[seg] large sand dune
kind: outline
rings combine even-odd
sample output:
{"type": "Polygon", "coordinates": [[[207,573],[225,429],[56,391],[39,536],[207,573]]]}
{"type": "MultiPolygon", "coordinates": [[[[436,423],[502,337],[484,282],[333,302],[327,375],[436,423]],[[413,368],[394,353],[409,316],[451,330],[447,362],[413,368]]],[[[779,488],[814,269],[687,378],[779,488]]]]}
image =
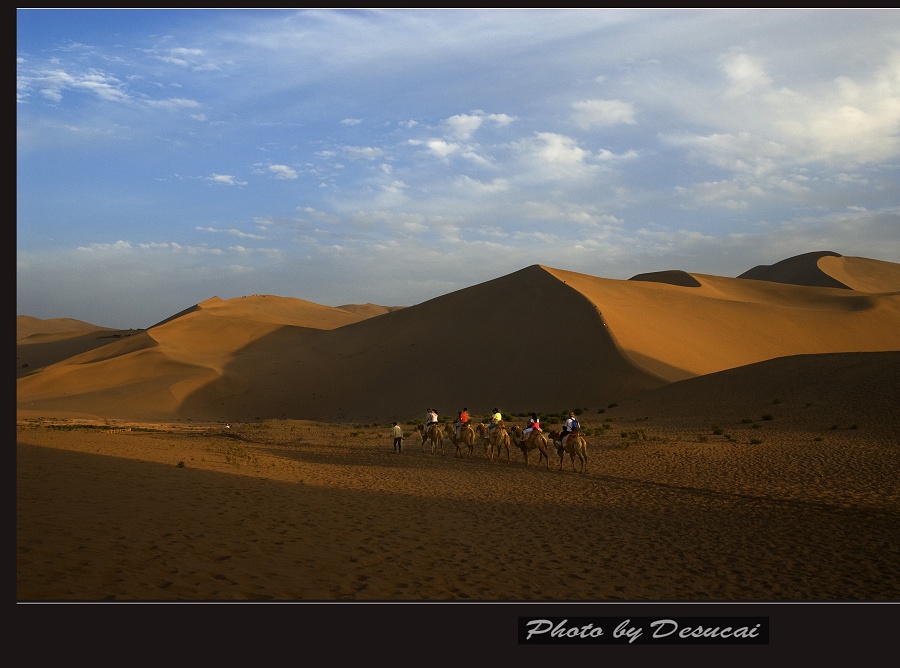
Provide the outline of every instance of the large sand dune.
{"type": "Polygon", "coordinates": [[[450,416],[464,405],[477,415],[497,406],[508,412],[552,411],[575,407],[596,409],[677,382],[789,356],[900,351],[900,265],[816,251],[730,278],[674,270],[638,275],[627,281],[601,278],[537,265],[406,308],[359,305],[329,307],[297,299],[268,296],[205,300],[146,330],[111,331],[82,323],[66,332],[59,322],[50,322],[43,333],[35,320],[19,316],[17,407],[20,412],[141,420],[250,421],[268,418],[379,422],[418,416],[431,406],[450,416]]]}

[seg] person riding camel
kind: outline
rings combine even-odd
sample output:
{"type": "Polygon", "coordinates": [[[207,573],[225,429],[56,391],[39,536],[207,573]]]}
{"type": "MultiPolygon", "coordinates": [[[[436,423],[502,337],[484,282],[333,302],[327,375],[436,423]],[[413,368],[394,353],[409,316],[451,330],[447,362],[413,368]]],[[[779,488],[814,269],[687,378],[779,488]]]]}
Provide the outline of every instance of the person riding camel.
{"type": "Polygon", "coordinates": [[[573,411],[570,411],[561,432],[559,444],[564,445],[567,435],[579,429],[580,426],[575,416],[573,411]]]}
{"type": "Polygon", "coordinates": [[[427,410],[426,417],[424,423],[422,427],[422,432],[423,444],[427,436],[429,427],[433,424],[437,424],[439,420],[439,417],[435,409],[430,408],[427,410]]]}
{"type": "Polygon", "coordinates": [[[454,424],[454,438],[458,437],[460,429],[463,426],[468,425],[469,421],[469,415],[465,406],[458,414],[457,420],[454,424]]]}
{"type": "Polygon", "coordinates": [[[502,423],[502,415],[498,408],[495,407],[492,412],[492,416],[490,421],[488,425],[488,434],[490,435],[496,428],[496,427],[502,423]]]}
{"type": "Polygon", "coordinates": [[[535,430],[541,432],[539,421],[539,419],[536,413],[532,413],[527,426],[523,431],[522,435],[523,439],[523,443],[527,441],[531,433],[535,430]]]}

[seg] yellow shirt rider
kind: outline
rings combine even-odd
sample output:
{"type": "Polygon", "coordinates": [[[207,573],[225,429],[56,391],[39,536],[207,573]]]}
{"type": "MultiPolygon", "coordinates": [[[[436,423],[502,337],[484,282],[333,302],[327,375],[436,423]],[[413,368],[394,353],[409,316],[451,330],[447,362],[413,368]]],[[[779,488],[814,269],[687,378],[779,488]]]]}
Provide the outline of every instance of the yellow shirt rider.
{"type": "Polygon", "coordinates": [[[488,432],[491,433],[502,421],[502,415],[498,408],[494,408],[492,412],[492,416],[490,422],[488,426],[488,432]]]}

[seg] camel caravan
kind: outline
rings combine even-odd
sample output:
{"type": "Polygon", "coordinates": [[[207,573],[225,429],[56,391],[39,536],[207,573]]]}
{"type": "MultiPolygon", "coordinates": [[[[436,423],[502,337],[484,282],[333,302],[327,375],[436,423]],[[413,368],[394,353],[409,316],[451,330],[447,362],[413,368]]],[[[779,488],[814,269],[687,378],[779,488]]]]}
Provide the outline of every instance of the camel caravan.
{"type": "Polygon", "coordinates": [[[505,451],[507,463],[511,463],[511,449],[516,448],[523,453],[525,467],[529,466],[529,459],[537,450],[538,466],[544,464],[549,470],[551,445],[556,451],[558,462],[557,470],[562,470],[567,454],[574,472],[585,473],[587,462],[587,444],[574,413],[570,412],[563,428],[546,433],[542,429],[535,413],[525,429],[515,425],[508,428],[499,412],[495,410],[491,422],[472,425],[464,411],[459,412],[466,417],[454,423],[440,423],[435,409],[430,409],[427,423],[418,425],[416,429],[422,439],[422,453],[429,443],[432,456],[439,450],[443,455],[443,442],[445,438],[454,445],[456,458],[470,458],[474,456],[475,444],[480,440],[486,458],[492,463],[499,460],[505,451]],[[576,459],[580,465],[576,469],[576,459]]]}

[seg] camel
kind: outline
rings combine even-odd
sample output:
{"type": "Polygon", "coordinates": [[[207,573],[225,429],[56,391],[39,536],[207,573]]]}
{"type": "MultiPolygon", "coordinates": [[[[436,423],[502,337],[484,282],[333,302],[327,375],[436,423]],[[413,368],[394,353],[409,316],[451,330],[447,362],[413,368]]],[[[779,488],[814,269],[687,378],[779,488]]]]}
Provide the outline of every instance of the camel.
{"type": "Polygon", "coordinates": [[[527,438],[523,436],[523,430],[516,425],[511,428],[513,433],[513,442],[523,453],[526,467],[528,466],[529,452],[537,448],[540,452],[538,466],[544,459],[549,470],[549,454],[547,448],[548,439],[539,429],[535,429],[529,434],[527,438]]]}
{"type": "Polygon", "coordinates": [[[463,457],[463,451],[461,445],[465,445],[468,451],[467,457],[473,457],[475,438],[475,432],[469,424],[465,424],[460,426],[458,434],[454,434],[453,428],[453,424],[447,424],[445,428],[448,436],[454,444],[456,449],[455,457],[463,457]]]}
{"type": "Polygon", "coordinates": [[[555,431],[551,432],[551,438],[556,447],[559,458],[559,465],[558,470],[562,469],[565,453],[568,453],[572,464],[573,472],[575,471],[575,458],[577,457],[581,463],[581,473],[585,473],[587,458],[587,445],[585,440],[581,435],[580,430],[576,429],[575,431],[567,435],[564,444],[560,440],[560,431],[555,431]]]}
{"type": "Polygon", "coordinates": [[[440,447],[441,454],[443,454],[443,427],[437,423],[430,423],[426,429],[425,425],[419,425],[418,430],[422,437],[422,450],[424,453],[426,441],[430,441],[432,455],[434,455],[437,447],[440,447]]]}
{"type": "Polygon", "coordinates": [[[510,437],[502,421],[488,436],[488,430],[485,424],[479,424],[475,433],[483,439],[485,454],[489,461],[495,461],[494,452],[498,461],[501,454],[502,448],[506,447],[507,457],[507,462],[510,463],[510,437]]]}

